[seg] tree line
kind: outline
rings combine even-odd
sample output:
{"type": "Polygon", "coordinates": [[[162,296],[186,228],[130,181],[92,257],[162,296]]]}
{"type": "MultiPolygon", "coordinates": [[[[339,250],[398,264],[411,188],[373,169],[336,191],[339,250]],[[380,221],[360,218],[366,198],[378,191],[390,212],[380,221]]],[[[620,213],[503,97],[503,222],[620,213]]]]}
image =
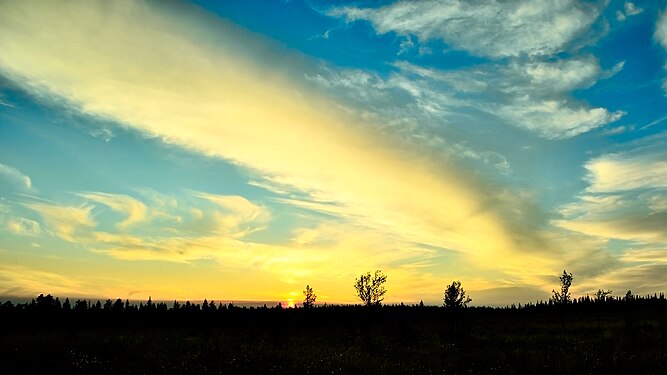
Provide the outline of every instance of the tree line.
{"type": "MultiPolygon", "coordinates": [[[[200,304],[188,301],[184,302],[175,301],[170,305],[164,302],[154,303],[150,296],[145,303],[134,304],[127,300],[118,299],[97,300],[94,304],[91,300],[83,299],[72,301],[68,298],[63,301],[58,297],[41,294],[30,302],[13,304],[10,300],[0,304],[0,312],[18,311],[51,312],[95,312],[116,314],[121,313],[156,312],[200,312],[231,311],[237,309],[269,309],[266,305],[258,308],[253,307],[237,306],[232,303],[225,303],[205,300],[200,304]]],[[[612,291],[600,289],[592,296],[585,296],[573,298],[569,290],[574,279],[572,274],[564,270],[560,278],[560,290],[552,290],[552,297],[545,301],[539,301],[523,305],[519,304],[518,308],[525,308],[574,304],[582,305],[589,304],[614,304],[647,301],[665,301],[664,293],[644,296],[635,296],[630,289],[622,296],[611,296],[612,291]]],[[[387,291],[384,285],[388,277],[380,270],[376,270],[373,274],[367,272],[360,275],[355,281],[354,286],[357,297],[365,307],[381,306],[387,291]]],[[[457,280],[446,286],[443,295],[443,307],[450,309],[466,308],[472,300],[463,288],[461,282],[457,280]]],[[[316,308],[317,295],[309,284],[303,291],[303,297],[302,308],[307,309],[316,308]]],[[[270,309],[283,309],[282,302],[270,309]]],[[[516,309],[517,305],[513,304],[505,308],[516,309]]],[[[424,307],[423,301],[414,306],[424,307]]]]}

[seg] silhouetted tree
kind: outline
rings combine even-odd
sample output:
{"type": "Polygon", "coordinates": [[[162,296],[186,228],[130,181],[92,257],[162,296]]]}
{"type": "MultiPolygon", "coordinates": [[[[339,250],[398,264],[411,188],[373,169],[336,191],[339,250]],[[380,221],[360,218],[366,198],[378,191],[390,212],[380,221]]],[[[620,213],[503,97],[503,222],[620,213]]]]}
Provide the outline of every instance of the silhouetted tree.
{"type": "Polygon", "coordinates": [[[112,306],[112,311],[115,313],[122,313],[124,310],[124,304],[123,302],[119,297],[114,303],[112,306]]]}
{"type": "Polygon", "coordinates": [[[55,298],[49,294],[45,296],[41,294],[33,301],[33,305],[38,311],[47,312],[52,312],[56,310],[60,310],[61,304],[58,298],[53,299],[55,298]]]}
{"type": "Polygon", "coordinates": [[[88,310],[88,302],[85,300],[77,300],[75,303],[74,309],[75,311],[84,312],[88,310]]]}
{"type": "Polygon", "coordinates": [[[631,291],[632,290],[628,290],[624,298],[625,301],[628,302],[633,301],[635,297],[633,295],[631,291]]]}
{"type": "Polygon", "coordinates": [[[386,292],[386,290],[383,284],[387,281],[387,276],[383,274],[381,270],[376,270],[373,276],[368,271],[366,274],[362,274],[359,278],[355,279],[355,288],[359,299],[367,306],[380,305],[386,292]]]}
{"type": "Polygon", "coordinates": [[[466,296],[466,293],[462,287],[460,281],[454,281],[445,289],[444,296],[444,306],[448,308],[457,308],[466,307],[468,303],[472,301],[471,297],[466,296]]]}
{"type": "Polygon", "coordinates": [[[152,302],[152,298],[150,295],[148,299],[144,308],[146,311],[155,311],[156,309],[156,305],[152,302]]]}
{"type": "Polygon", "coordinates": [[[304,296],[303,305],[304,308],[313,308],[317,297],[312,288],[308,285],[305,286],[307,287],[303,291],[304,296]]]}
{"type": "Polygon", "coordinates": [[[561,288],[560,292],[553,290],[552,291],[553,294],[552,301],[557,304],[566,304],[571,303],[571,297],[569,291],[569,289],[572,283],[573,278],[572,273],[567,273],[564,269],[562,274],[559,278],[561,284],[561,288]]]}
{"type": "Polygon", "coordinates": [[[71,311],[72,307],[71,308],[71,304],[68,297],[67,297],[62,306],[63,310],[67,312],[71,311]]]}
{"type": "Polygon", "coordinates": [[[612,290],[606,290],[598,289],[598,290],[595,294],[595,301],[599,302],[603,302],[607,300],[608,296],[612,293],[612,290]]]}

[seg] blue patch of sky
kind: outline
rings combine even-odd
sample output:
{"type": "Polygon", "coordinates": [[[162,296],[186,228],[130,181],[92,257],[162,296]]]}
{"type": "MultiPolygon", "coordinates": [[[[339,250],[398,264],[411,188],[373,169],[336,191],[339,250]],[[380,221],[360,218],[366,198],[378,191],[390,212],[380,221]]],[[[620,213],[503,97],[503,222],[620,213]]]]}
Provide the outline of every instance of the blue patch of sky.
{"type": "MultiPolygon", "coordinates": [[[[316,59],[320,59],[342,68],[356,68],[370,70],[385,76],[396,69],[391,64],[397,60],[409,61],[424,66],[442,69],[454,69],[486,62],[486,59],[473,56],[464,51],[453,50],[440,40],[421,42],[415,36],[410,37],[415,46],[407,48],[399,55],[402,50],[401,44],[407,41],[407,37],[391,32],[379,35],[368,21],[347,22],[341,18],[331,17],[325,14],[331,8],[344,5],[351,2],[332,2],[320,3],[295,0],[291,1],[214,2],[201,0],[194,2],[202,7],[251,31],[267,35],[291,48],[316,59]],[[421,47],[426,47],[431,53],[426,53],[421,47]]],[[[380,2],[369,2],[374,7],[380,6],[380,2]]]]}
{"type": "MultiPolygon", "coordinates": [[[[623,118],[607,128],[623,124],[629,129],[640,130],[643,126],[667,115],[667,99],[664,95],[661,85],[665,74],[663,67],[666,56],[664,49],[655,42],[653,37],[657,13],[657,9],[651,8],[638,15],[629,17],[623,23],[611,19],[612,27],[610,32],[595,45],[587,49],[599,59],[603,69],[610,70],[617,62],[626,61],[623,69],[612,77],[598,81],[598,83],[589,89],[575,92],[574,95],[587,101],[594,106],[602,106],[612,111],[621,110],[627,112],[623,118]]],[[[667,128],[667,123],[639,132],[626,131],[613,136],[614,141],[619,142],[631,141],[639,137],[663,131],[667,128]]]]}

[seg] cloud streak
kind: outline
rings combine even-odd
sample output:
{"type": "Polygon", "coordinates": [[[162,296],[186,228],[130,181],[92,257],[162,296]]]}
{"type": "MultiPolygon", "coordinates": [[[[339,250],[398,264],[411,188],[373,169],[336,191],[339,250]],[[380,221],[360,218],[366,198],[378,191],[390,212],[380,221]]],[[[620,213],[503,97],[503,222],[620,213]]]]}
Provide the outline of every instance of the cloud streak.
{"type": "Polygon", "coordinates": [[[479,112],[492,116],[504,125],[525,129],[546,139],[567,139],[616,121],[625,114],[621,111],[610,111],[602,107],[593,108],[571,97],[571,91],[589,88],[599,80],[610,76],[622,69],[624,63],[620,63],[610,71],[602,71],[596,58],[589,56],[569,59],[555,59],[549,62],[537,61],[526,63],[514,62],[508,65],[488,64],[451,71],[445,71],[417,66],[406,62],[394,63],[398,70],[386,79],[360,70],[339,71],[329,70],[309,77],[312,81],[330,89],[336,90],[349,100],[363,103],[384,114],[387,120],[411,116],[427,122],[434,117],[445,123],[458,123],[479,121],[484,118],[479,112]]]}
{"type": "Polygon", "coordinates": [[[90,201],[99,203],[109,207],[113,210],[127,215],[125,220],[117,224],[119,229],[125,229],[134,224],[138,223],[147,219],[147,209],[144,203],[126,195],[122,195],[102,193],[79,193],[80,196],[90,201]]]}
{"type": "MultiPolygon", "coordinates": [[[[667,7],[661,13],[656,23],[654,37],[663,48],[667,51],[667,7]]],[[[667,78],[663,82],[663,88],[667,96],[667,78]]],[[[667,67],[667,63],[665,66],[667,67]]]]}
{"type": "Polygon", "coordinates": [[[24,189],[29,190],[32,188],[32,182],[29,176],[26,175],[17,169],[11,166],[4,164],[0,163],[0,176],[5,178],[15,183],[20,186],[24,189]]]}
{"type": "Polygon", "coordinates": [[[607,2],[582,2],[573,0],[536,2],[508,1],[473,2],[456,0],[440,1],[401,1],[379,8],[361,8],[353,6],[335,7],[328,11],[329,15],[343,18],[350,22],[361,20],[369,21],[380,34],[395,32],[402,35],[416,35],[422,41],[439,39],[458,49],[462,49],[477,55],[499,58],[524,55],[551,55],[562,51],[576,37],[586,32],[600,14],[607,2]]]}

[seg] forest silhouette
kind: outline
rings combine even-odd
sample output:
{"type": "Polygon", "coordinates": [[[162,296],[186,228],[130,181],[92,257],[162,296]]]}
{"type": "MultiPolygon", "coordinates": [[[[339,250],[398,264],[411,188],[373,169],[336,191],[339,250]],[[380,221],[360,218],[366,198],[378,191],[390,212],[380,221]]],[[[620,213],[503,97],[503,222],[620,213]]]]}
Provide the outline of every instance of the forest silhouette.
{"type": "Polygon", "coordinates": [[[664,293],[636,297],[630,290],[622,296],[610,296],[611,291],[600,290],[593,296],[571,297],[569,290],[573,276],[563,271],[560,289],[548,300],[502,307],[466,306],[470,299],[457,280],[444,289],[442,306],[418,304],[381,304],[386,276],[376,272],[375,284],[370,273],[364,274],[354,282],[362,305],[316,304],[315,290],[308,284],[304,291],[304,305],[286,309],[282,305],[255,307],[205,300],[201,303],[175,301],[169,304],[148,299],[137,304],[121,299],[94,300],[61,298],[42,294],[26,303],[0,302],[0,320],[3,332],[0,342],[0,357],[5,373],[179,373],[194,371],[217,373],[401,373],[461,372],[484,373],[494,372],[597,373],[657,373],[667,365],[667,303],[664,293]]]}

